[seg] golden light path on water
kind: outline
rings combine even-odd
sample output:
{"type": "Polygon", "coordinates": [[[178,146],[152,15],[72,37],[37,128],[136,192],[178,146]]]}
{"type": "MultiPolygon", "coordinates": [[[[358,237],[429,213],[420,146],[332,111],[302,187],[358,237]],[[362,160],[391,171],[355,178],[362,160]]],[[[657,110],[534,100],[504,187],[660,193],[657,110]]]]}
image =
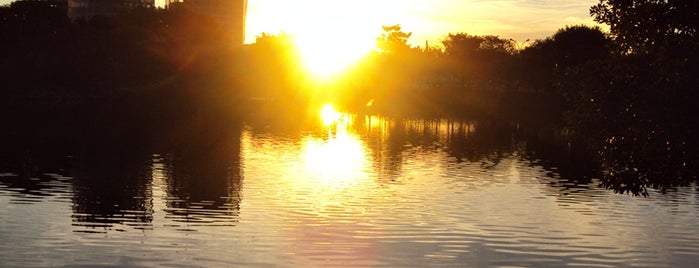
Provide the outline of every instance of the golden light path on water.
{"type": "Polygon", "coordinates": [[[256,194],[248,195],[241,209],[246,209],[247,219],[261,223],[254,227],[262,233],[272,233],[285,239],[284,243],[274,243],[267,245],[269,251],[286,253],[288,258],[285,262],[314,266],[319,264],[336,263],[338,261],[316,260],[309,260],[307,256],[316,256],[322,251],[327,258],[345,258],[350,255],[353,259],[348,262],[373,265],[378,251],[373,244],[355,234],[358,224],[370,222],[373,214],[367,210],[364,204],[368,200],[375,200],[379,194],[373,184],[375,178],[372,174],[373,168],[367,146],[351,128],[354,119],[349,115],[338,112],[330,105],[325,105],[316,113],[323,126],[320,131],[305,134],[292,142],[275,143],[269,139],[254,138],[252,132],[244,132],[242,140],[244,148],[249,148],[246,169],[253,174],[264,175],[249,183],[247,191],[264,191],[264,195],[260,196],[256,194]],[[261,166],[265,163],[274,163],[275,170],[264,170],[261,166]]]}
{"type": "MultiPolygon", "coordinates": [[[[294,143],[274,144],[256,144],[244,145],[244,147],[260,147],[264,148],[277,147],[273,155],[256,153],[252,154],[255,162],[259,160],[277,163],[284,163],[281,170],[275,170],[274,173],[283,177],[275,176],[279,181],[276,185],[280,186],[279,193],[290,194],[290,198],[301,196],[308,198],[308,202],[314,204],[329,202],[330,199],[341,198],[338,194],[351,192],[353,197],[361,197],[363,191],[357,189],[363,184],[369,183],[372,176],[372,168],[371,157],[368,153],[367,145],[361,139],[357,133],[352,130],[352,126],[355,122],[352,116],[336,111],[330,103],[321,107],[317,114],[322,124],[322,130],[315,133],[306,133],[294,143]],[[297,195],[296,190],[308,193],[303,195],[297,195]]],[[[251,137],[244,137],[243,142],[254,142],[251,137]]],[[[270,141],[264,139],[258,141],[270,141]]]]}
{"type": "Polygon", "coordinates": [[[305,174],[306,179],[298,182],[304,184],[314,184],[310,187],[319,187],[319,189],[348,187],[369,176],[366,168],[368,163],[365,146],[358,135],[350,131],[353,121],[351,116],[339,112],[330,104],[326,104],[321,108],[319,115],[327,132],[327,137],[318,137],[308,136],[303,141],[302,158],[303,162],[301,174],[305,174]]]}
{"type": "Polygon", "coordinates": [[[310,138],[305,141],[303,152],[303,158],[306,174],[322,187],[334,187],[351,182],[360,177],[365,177],[366,175],[363,169],[366,162],[366,155],[362,144],[356,137],[344,132],[336,134],[337,136],[328,140],[314,139],[310,138]]]}

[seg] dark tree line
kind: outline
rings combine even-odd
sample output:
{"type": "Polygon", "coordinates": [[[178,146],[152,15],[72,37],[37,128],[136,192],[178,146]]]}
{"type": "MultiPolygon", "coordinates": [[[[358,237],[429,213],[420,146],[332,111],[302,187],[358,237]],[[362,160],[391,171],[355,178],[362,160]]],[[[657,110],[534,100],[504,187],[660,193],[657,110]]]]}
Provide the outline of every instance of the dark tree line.
{"type": "Polygon", "coordinates": [[[579,133],[593,140],[592,144],[601,157],[606,172],[601,184],[622,193],[647,194],[647,187],[657,188],[663,191],[696,182],[699,169],[699,145],[696,138],[699,133],[699,117],[695,116],[699,91],[699,41],[697,34],[699,2],[690,0],[662,1],[645,0],[638,1],[602,0],[590,10],[596,21],[609,25],[614,42],[615,54],[608,60],[584,65],[577,68],[564,77],[564,86],[569,91],[574,108],[571,118],[579,133]]]}
{"type": "Polygon", "coordinates": [[[562,122],[564,113],[570,106],[560,85],[562,77],[575,67],[586,63],[611,58],[611,39],[597,27],[573,26],[559,30],[551,37],[535,41],[530,45],[523,48],[513,40],[491,35],[477,36],[464,33],[447,34],[441,44],[434,46],[412,47],[407,44],[411,34],[402,31],[400,25],[384,26],[384,33],[377,40],[377,50],[371,53],[339,82],[337,87],[344,90],[341,94],[349,107],[354,107],[362,111],[384,113],[397,115],[448,116],[526,120],[531,121],[562,122]],[[363,107],[366,102],[371,102],[373,107],[363,107]]]}

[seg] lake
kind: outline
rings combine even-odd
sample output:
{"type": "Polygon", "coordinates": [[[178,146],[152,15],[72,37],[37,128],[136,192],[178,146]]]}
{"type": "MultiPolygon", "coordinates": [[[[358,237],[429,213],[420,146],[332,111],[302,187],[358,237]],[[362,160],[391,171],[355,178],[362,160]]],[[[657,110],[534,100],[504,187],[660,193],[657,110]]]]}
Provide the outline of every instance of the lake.
{"type": "MultiPolygon", "coordinates": [[[[370,116],[341,115],[331,122],[273,122],[262,119],[249,120],[227,130],[208,129],[209,134],[180,139],[169,138],[170,133],[157,133],[169,143],[154,145],[111,138],[64,142],[60,139],[38,142],[30,139],[8,140],[0,152],[0,267],[343,267],[347,266],[396,267],[470,266],[475,267],[694,267],[699,259],[699,196],[695,186],[671,190],[665,195],[651,191],[649,198],[620,195],[598,187],[598,173],[593,162],[567,144],[565,131],[545,127],[527,128],[513,123],[437,120],[394,119],[370,116]]],[[[48,136],[60,130],[47,129],[48,136]]]]}

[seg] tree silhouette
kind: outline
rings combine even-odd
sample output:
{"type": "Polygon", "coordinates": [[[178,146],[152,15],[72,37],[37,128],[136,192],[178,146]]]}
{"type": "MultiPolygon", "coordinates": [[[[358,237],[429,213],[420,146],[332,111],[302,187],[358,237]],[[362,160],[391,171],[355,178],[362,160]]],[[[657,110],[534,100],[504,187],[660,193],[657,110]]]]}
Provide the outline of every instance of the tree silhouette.
{"type": "Polygon", "coordinates": [[[278,113],[282,108],[286,113],[295,110],[300,111],[308,102],[309,96],[304,94],[309,92],[301,89],[305,86],[307,76],[302,71],[300,58],[293,41],[293,36],[284,33],[276,34],[263,33],[256,38],[256,42],[248,47],[246,55],[245,77],[240,78],[244,81],[242,90],[245,91],[246,98],[263,100],[269,105],[273,105],[278,107],[270,107],[270,113],[278,113]]]}
{"type": "Polygon", "coordinates": [[[511,59],[507,58],[515,53],[516,49],[513,40],[506,39],[491,35],[481,36],[472,36],[465,33],[458,33],[456,34],[449,34],[442,42],[445,48],[444,53],[445,57],[449,59],[453,67],[461,70],[461,74],[475,79],[500,80],[504,74],[504,69],[511,59]]]}
{"type": "Polygon", "coordinates": [[[386,54],[403,53],[411,48],[407,41],[411,37],[412,33],[408,32],[408,33],[402,31],[400,24],[396,25],[388,26],[382,26],[383,32],[381,36],[376,39],[377,43],[377,47],[381,52],[386,54]]]}
{"type": "Polygon", "coordinates": [[[598,4],[591,7],[590,12],[597,22],[609,25],[617,43],[624,53],[656,53],[665,47],[688,43],[697,45],[697,30],[699,26],[697,19],[699,12],[699,2],[694,0],[676,0],[668,1],[646,0],[600,0],[598,4]]]}
{"type": "Polygon", "coordinates": [[[568,26],[558,30],[553,36],[543,39],[534,41],[534,43],[520,52],[519,78],[528,90],[542,92],[548,94],[560,94],[559,90],[568,91],[564,88],[555,86],[564,75],[571,69],[591,61],[595,61],[605,59],[611,56],[611,40],[603,33],[599,27],[580,26],[568,26]]]}
{"type": "Polygon", "coordinates": [[[696,89],[699,81],[695,73],[699,72],[698,43],[696,37],[696,16],[698,3],[694,1],[643,1],[602,0],[590,10],[596,21],[609,24],[614,43],[618,48],[616,54],[606,60],[584,64],[569,70],[560,80],[560,87],[568,90],[573,109],[570,114],[571,125],[579,135],[588,139],[588,144],[597,151],[605,172],[600,184],[617,192],[647,195],[648,186],[663,191],[695,181],[699,172],[699,146],[695,138],[699,131],[699,121],[695,116],[695,103],[699,95],[696,89]]]}

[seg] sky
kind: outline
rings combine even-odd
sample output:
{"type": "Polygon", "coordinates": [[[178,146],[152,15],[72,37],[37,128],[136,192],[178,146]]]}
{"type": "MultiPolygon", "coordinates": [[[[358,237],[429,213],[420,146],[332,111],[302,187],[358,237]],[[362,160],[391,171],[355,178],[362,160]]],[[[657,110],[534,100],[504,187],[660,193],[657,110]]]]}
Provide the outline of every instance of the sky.
{"type": "MultiPolygon", "coordinates": [[[[294,0],[248,0],[247,30],[246,42],[251,43],[263,32],[275,34],[283,31],[290,34],[314,34],[338,31],[348,32],[347,38],[356,38],[360,32],[372,39],[381,34],[381,25],[390,25],[401,24],[405,32],[412,32],[411,43],[418,45],[426,42],[438,43],[449,33],[463,32],[474,35],[490,34],[519,41],[540,39],[550,36],[557,30],[567,25],[594,24],[589,14],[589,7],[598,2],[597,0],[294,0]]],[[[165,0],[156,0],[156,5],[163,7],[165,0]]],[[[7,4],[12,0],[0,0],[0,4],[7,4]]]]}
{"type": "Polygon", "coordinates": [[[426,41],[432,43],[441,41],[449,33],[463,32],[474,35],[497,35],[504,38],[511,38],[519,41],[541,39],[552,35],[555,31],[568,25],[595,25],[589,14],[589,7],[599,2],[595,0],[338,0],[332,1],[324,0],[249,0],[246,42],[253,42],[255,37],[262,32],[277,33],[283,30],[288,33],[305,30],[297,29],[303,27],[316,27],[318,32],[331,32],[335,29],[346,31],[355,31],[374,32],[374,38],[381,32],[381,25],[401,24],[404,31],[414,33],[410,40],[414,44],[422,44],[426,41]]]}

